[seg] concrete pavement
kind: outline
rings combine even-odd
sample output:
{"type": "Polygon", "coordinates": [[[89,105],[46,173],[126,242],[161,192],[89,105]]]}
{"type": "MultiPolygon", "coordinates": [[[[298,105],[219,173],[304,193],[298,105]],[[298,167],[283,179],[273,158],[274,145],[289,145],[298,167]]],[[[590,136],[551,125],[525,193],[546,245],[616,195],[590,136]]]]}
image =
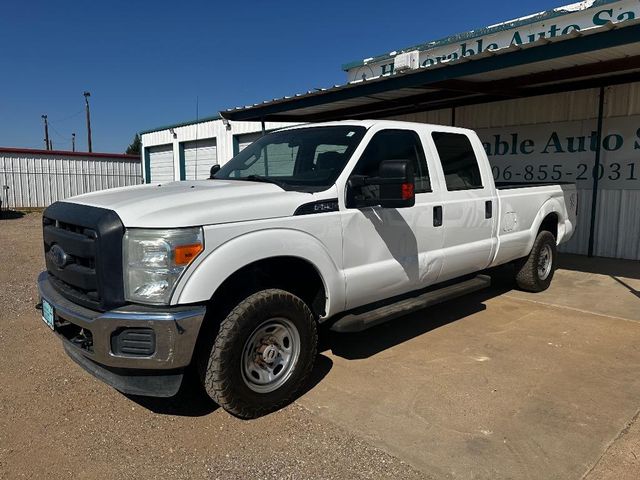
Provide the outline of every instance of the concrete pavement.
{"type": "Polygon", "coordinates": [[[324,354],[334,363],[325,378],[298,402],[320,416],[347,428],[434,478],[507,478],[530,479],[577,478],[640,478],[638,440],[640,427],[634,422],[640,407],[640,279],[639,263],[565,256],[550,290],[539,295],[513,291],[504,271],[494,274],[495,284],[491,289],[402,318],[360,334],[330,334],[324,354]]]}

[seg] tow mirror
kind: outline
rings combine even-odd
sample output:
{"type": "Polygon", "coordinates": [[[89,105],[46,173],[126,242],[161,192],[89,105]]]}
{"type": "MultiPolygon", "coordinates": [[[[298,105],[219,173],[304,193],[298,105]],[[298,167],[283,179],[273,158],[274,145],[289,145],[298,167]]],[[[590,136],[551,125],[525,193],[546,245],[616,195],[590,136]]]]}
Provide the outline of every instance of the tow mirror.
{"type": "Polygon", "coordinates": [[[387,160],[382,162],[379,167],[379,177],[374,179],[370,179],[371,183],[376,183],[380,185],[380,206],[384,208],[398,208],[411,207],[415,205],[415,183],[413,167],[412,163],[406,160],[387,160]]]}
{"type": "Polygon", "coordinates": [[[401,208],[415,206],[415,183],[413,166],[411,162],[407,160],[384,160],[379,165],[378,176],[374,177],[363,175],[353,175],[349,178],[348,185],[350,189],[355,189],[369,185],[379,186],[379,195],[378,200],[353,200],[352,206],[359,208],[365,206],[379,205],[384,208],[401,208]]]}
{"type": "Polygon", "coordinates": [[[220,169],[221,168],[219,164],[216,164],[212,166],[210,170],[210,175],[209,179],[214,179],[215,177],[215,175],[220,169]]]}

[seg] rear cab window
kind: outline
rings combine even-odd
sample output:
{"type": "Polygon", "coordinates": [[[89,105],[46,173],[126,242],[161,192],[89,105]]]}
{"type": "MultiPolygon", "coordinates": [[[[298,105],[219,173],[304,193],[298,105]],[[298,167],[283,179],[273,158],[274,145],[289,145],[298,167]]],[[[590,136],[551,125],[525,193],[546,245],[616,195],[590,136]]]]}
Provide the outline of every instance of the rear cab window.
{"type": "Polygon", "coordinates": [[[483,185],[478,160],[470,140],[468,136],[460,133],[442,132],[432,132],[432,138],[440,160],[445,178],[446,186],[448,191],[456,191],[474,189],[482,189],[483,185]]]}

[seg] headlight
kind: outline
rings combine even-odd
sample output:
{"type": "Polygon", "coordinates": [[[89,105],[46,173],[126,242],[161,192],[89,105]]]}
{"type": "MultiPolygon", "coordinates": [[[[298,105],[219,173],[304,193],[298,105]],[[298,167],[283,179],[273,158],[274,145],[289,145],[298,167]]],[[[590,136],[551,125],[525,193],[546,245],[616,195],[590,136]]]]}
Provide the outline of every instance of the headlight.
{"type": "Polygon", "coordinates": [[[129,301],[150,304],[168,304],[172,295],[178,280],[186,268],[204,249],[202,228],[182,228],[180,229],[127,229],[124,237],[123,248],[125,298],[129,301]]]}

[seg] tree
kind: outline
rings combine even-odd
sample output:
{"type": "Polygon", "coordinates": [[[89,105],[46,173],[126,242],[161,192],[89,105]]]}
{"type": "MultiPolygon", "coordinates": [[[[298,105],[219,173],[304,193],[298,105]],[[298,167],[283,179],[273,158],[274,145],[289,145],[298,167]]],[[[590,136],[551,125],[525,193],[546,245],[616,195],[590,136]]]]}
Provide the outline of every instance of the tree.
{"type": "Polygon", "coordinates": [[[140,135],[136,134],[133,140],[133,141],[128,147],[126,151],[126,154],[136,155],[140,155],[141,153],[141,140],[140,135]]]}

